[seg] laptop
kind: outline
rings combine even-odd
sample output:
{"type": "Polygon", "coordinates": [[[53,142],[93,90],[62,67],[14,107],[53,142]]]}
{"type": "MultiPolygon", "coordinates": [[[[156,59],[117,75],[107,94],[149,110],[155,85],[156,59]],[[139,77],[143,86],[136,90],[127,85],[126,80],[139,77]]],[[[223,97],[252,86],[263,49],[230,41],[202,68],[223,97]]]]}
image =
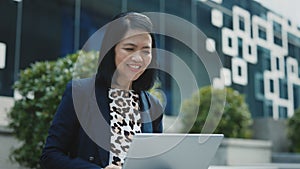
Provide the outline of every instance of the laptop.
{"type": "Polygon", "coordinates": [[[223,134],[167,134],[141,133],[134,136],[133,140],[129,149],[122,169],[188,169],[207,169],[219,146],[224,136],[223,134]]]}

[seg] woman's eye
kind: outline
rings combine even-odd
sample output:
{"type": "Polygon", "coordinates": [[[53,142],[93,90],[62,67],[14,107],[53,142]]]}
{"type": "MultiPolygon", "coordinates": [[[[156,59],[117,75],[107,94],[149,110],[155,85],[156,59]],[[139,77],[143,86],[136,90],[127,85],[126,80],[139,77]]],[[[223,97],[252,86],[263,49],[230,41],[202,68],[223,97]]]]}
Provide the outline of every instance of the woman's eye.
{"type": "Polygon", "coordinates": [[[133,51],[135,49],[131,48],[124,48],[124,50],[129,51],[133,51]]]}
{"type": "Polygon", "coordinates": [[[150,54],[150,51],[143,51],[143,54],[148,55],[150,54]]]}

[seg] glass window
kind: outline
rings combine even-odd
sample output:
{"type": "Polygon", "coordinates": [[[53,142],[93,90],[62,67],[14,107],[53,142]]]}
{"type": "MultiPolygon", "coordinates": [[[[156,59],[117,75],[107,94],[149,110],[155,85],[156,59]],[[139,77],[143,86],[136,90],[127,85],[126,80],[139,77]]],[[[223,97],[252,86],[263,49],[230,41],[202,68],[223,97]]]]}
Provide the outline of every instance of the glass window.
{"type": "Polygon", "coordinates": [[[266,116],[269,117],[273,117],[273,106],[271,104],[267,104],[266,106],[266,110],[265,113],[266,111],[266,116]]]}
{"type": "Polygon", "coordinates": [[[245,31],[245,22],[243,17],[239,16],[239,29],[245,31]]]}
{"type": "Polygon", "coordinates": [[[279,108],[279,118],[281,118],[285,119],[289,116],[288,115],[287,107],[279,106],[278,110],[279,108]]]}
{"type": "Polygon", "coordinates": [[[282,46],[282,39],[280,37],[274,36],[274,40],[273,38],[275,44],[279,45],[277,46],[282,46]]]}
{"type": "Polygon", "coordinates": [[[273,21],[273,28],[274,34],[276,32],[281,33],[282,32],[282,28],[281,24],[280,24],[277,22],[273,21]]]}
{"type": "Polygon", "coordinates": [[[279,95],[280,93],[280,98],[287,99],[288,99],[288,90],[287,81],[284,79],[279,79],[279,93],[280,91],[279,95]]]}
{"type": "Polygon", "coordinates": [[[259,26],[259,31],[258,29],[259,33],[258,31],[259,34],[259,37],[262,39],[267,40],[266,28],[259,26]]]}
{"type": "Polygon", "coordinates": [[[242,38],[238,38],[238,55],[239,57],[243,57],[243,42],[242,38]]]}
{"type": "Polygon", "coordinates": [[[269,89],[270,87],[270,92],[273,93],[274,93],[274,80],[271,79],[269,85],[270,85],[269,89]]]}

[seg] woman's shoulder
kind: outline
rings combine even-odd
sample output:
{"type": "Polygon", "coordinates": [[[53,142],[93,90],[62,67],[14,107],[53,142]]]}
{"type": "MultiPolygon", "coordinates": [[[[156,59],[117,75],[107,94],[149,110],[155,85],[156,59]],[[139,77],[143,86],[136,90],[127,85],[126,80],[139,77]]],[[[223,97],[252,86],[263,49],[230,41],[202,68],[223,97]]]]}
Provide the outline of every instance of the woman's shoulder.
{"type": "Polygon", "coordinates": [[[157,96],[153,94],[148,91],[144,91],[144,92],[148,99],[150,106],[151,109],[154,109],[152,108],[161,110],[163,109],[163,105],[161,101],[157,96]]]}
{"type": "Polygon", "coordinates": [[[66,84],[66,88],[70,88],[74,86],[77,87],[82,86],[80,87],[85,86],[90,84],[94,84],[95,80],[94,78],[90,77],[90,78],[74,79],[69,80],[66,84]]]}
{"type": "Polygon", "coordinates": [[[95,87],[95,80],[92,78],[86,78],[82,79],[73,79],[67,82],[65,92],[67,93],[71,93],[73,97],[76,96],[84,96],[89,97],[92,92],[94,91],[95,87]]]}
{"type": "Polygon", "coordinates": [[[69,81],[67,85],[76,86],[81,86],[93,84],[94,86],[95,82],[95,78],[93,77],[91,77],[89,78],[73,79],[69,81]]]}
{"type": "Polygon", "coordinates": [[[74,92],[74,89],[81,91],[81,90],[94,89],[95,83],[95,79],[93,78],[85,78],[81,79],[73,79],[67,82],[69,83],[66,84],[66,88],[68,89],[72,89],[74,92]]]}

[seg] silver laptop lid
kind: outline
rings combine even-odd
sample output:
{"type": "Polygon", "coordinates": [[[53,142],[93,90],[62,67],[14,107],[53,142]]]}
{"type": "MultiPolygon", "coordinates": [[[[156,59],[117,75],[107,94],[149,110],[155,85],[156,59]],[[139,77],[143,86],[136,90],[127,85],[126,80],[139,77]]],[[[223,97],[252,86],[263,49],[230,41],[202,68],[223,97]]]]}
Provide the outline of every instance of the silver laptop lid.
{"type": "Polygon", "coordinates": [[[134,136],[133,142],[132,142],[126,158],[124,164],[123,169],[183,169],[188,168],[207,169],[211,160],[213,157],[223,138],[223,134],[156,134],[152,134],[142,133],[134,136]]]}

